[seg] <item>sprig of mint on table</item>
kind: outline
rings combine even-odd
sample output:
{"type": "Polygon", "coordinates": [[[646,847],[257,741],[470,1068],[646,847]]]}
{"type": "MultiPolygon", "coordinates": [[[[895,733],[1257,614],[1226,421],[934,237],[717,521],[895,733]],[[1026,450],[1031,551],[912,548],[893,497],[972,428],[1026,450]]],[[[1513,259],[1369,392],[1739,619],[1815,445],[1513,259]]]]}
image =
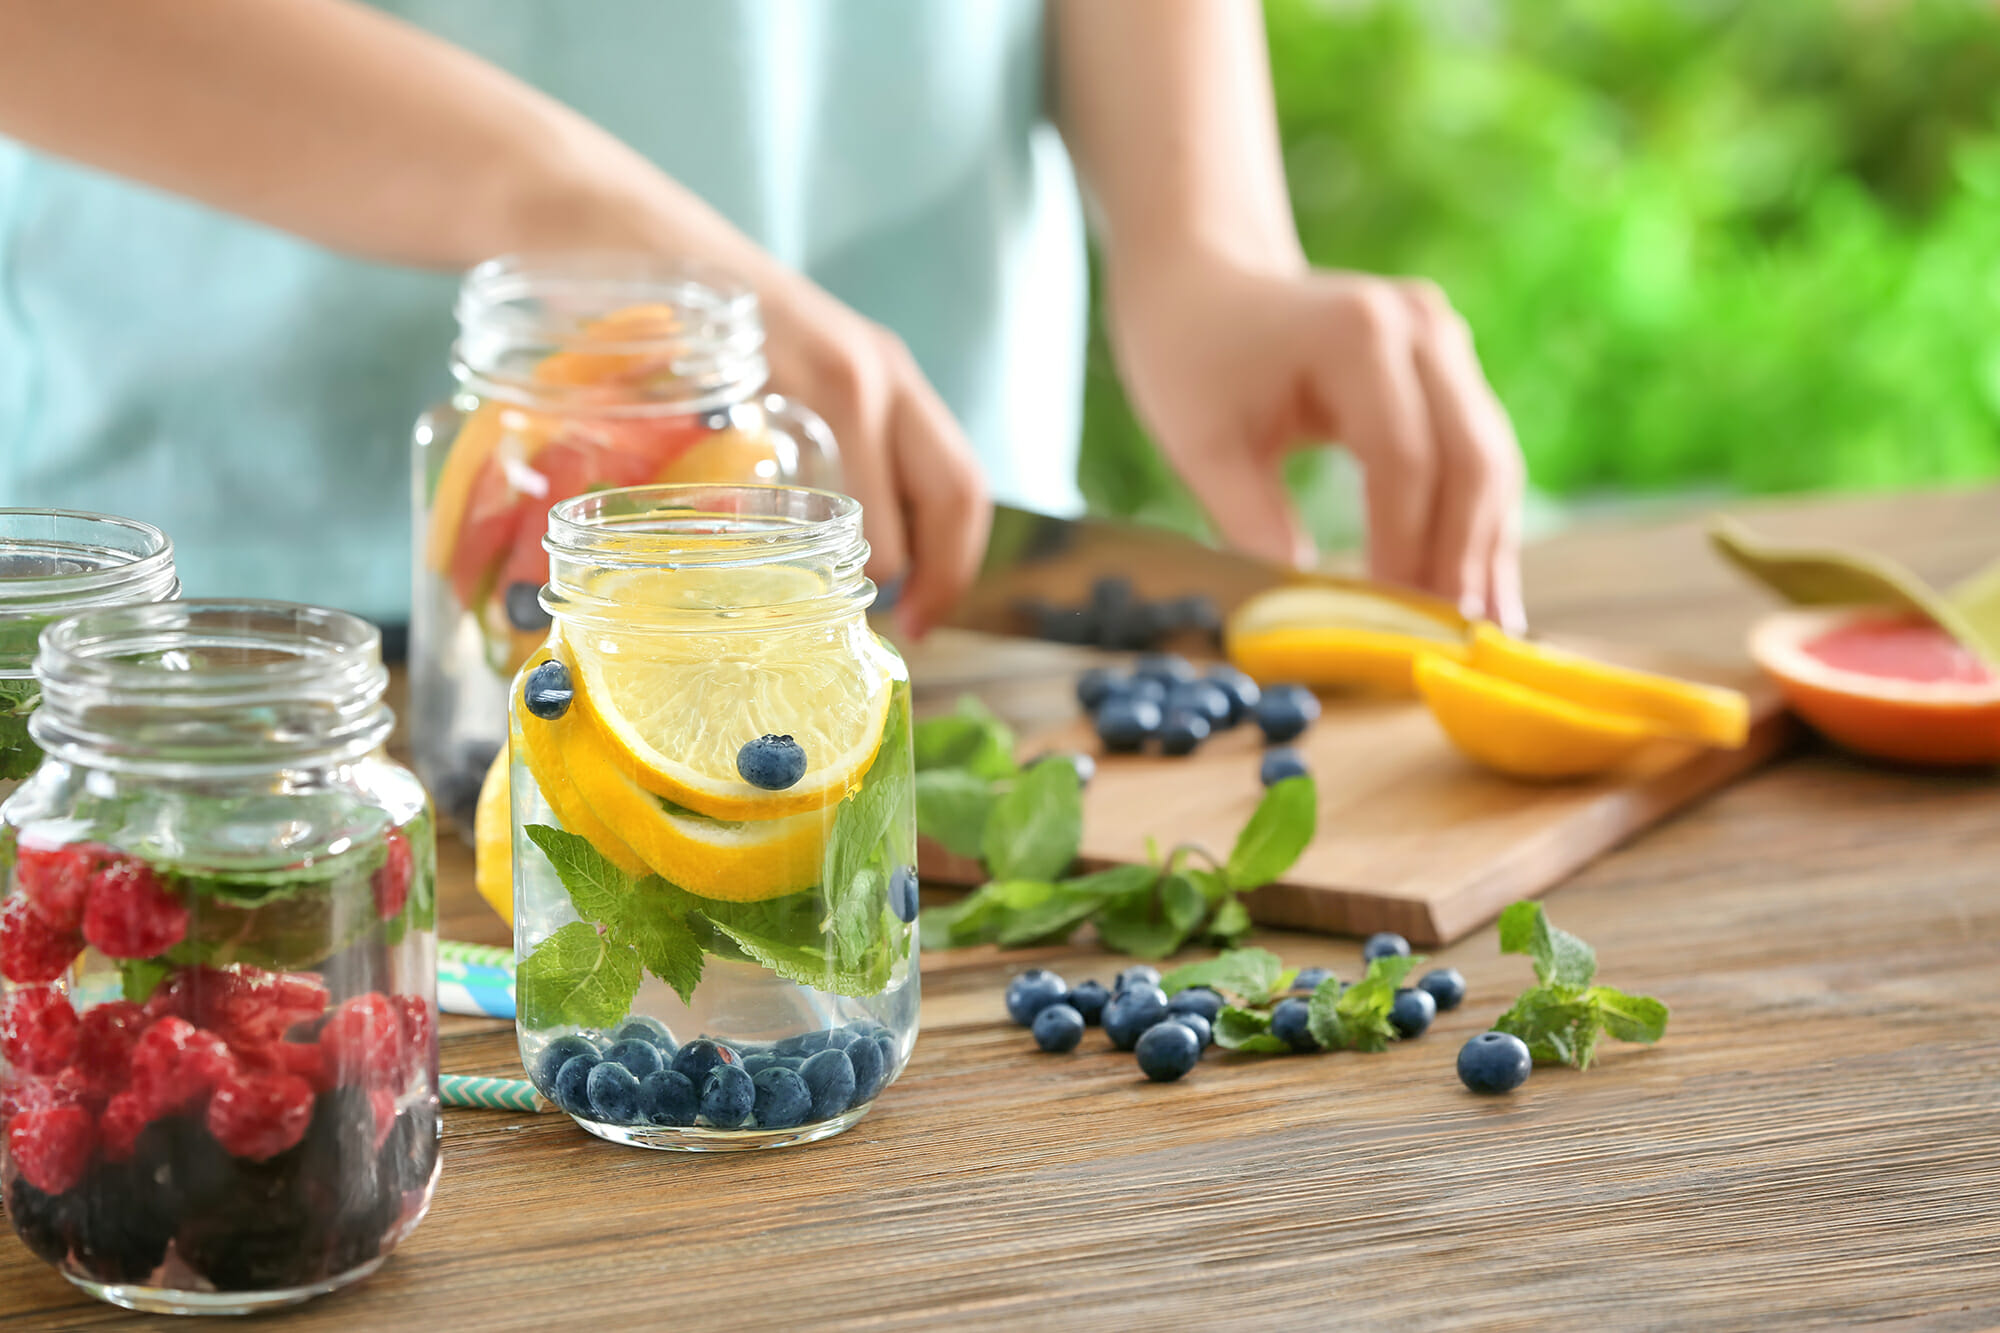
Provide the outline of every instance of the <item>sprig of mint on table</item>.
{"type": "Polygon", "coordinates": [[[981,860],[989,881],[959,902],[922,913],[922,942],[929,949],[991,942],[1010,947],[1065,940],[1087,920],[1107,948],[1141,958],[1165,959],[1193,940],[1233,945],[1252,929],[1240,895],[1275,881],[1292,866],[1314,835],[1318,799],[1310,777],[1290,778],[1269,788],[1224,862],[1198,846],[1181,845],[1145,864],[1121,865],[1090,874],[1066,876],[1080,848],[1083,815],[1081,786],[1070,758],[1054,754],[1024,769],[1012,759],[1016,741],[1010,729],[976,701],[967,697],[955,713],[918,722],[914,729],[918,830],[955,854],[981,860]]]}
{"type": "Polygon", "coordinates": [[[1664,1035],[1669,1016],[1668,1006],[1654,997],[1630,995],[1611,987],[1594,984],[1597,964],[1593,949],[1580,938],[1551,925],[1540,902],[1522,901],[1507,907],[1498,920],[1501,952],[1527,955],[1532,961],[1539,984],[1523,993],[1494,1024],[1495,1029],[1512,1034],[1526,1043],[1536,1064],[1561,1063],[1580,1069],[1588,1068],[1602,1034],[1627,1043],[1654,1044],[1664,1035]]]}
{"type": "MultiPolygon", "coordinates": [[[[1170,994],[1201,985],[1223,993],[1226,1001],[1212,1029],[1216,1044],[1226,1049],[1258,1053],[1288,1054],[1293,1048],[1271,1032],[1271,1010],[1285,995],[1298,969],[1284,969],[1277,956],[1261,948],[1232,949],[1210,960],[1185,966],[1166,974],[1159,984],[1170,994]]],[[[1393,956],[1374,959],[1362,980],[1346,987],[1334,976],[1323,981],[1308,999],[1308,1029],[1321,1049],[1380,1052],[1399,1036],[1388,1020],[1398,987],[1424,959],[1420,956],[1393,956]]]]}

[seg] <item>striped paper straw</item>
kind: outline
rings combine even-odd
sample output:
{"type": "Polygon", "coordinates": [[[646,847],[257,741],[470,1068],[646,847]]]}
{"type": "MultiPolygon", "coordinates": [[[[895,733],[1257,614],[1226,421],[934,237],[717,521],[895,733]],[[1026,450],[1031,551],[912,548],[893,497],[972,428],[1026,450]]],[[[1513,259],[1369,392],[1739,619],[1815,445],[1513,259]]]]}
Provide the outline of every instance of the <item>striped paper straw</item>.
{"type": "Polygon", "coordinates": [[[532,1084],[525,1080],[444,1074],[440,1078],[440,1097],[443,1105],[479,1109],[537,1112],[554,1109],[539,1098],[532,1084]]]}
{"type": "Polygon", "coordinates": [[[512,949],[447,940],[440,940],[437,947],[440,969],[448,962],[475,967],[496,968],[512,973],[516,965],[512,949]]]}
{"type": "Polygon", "coordinates": [[[464,1016],[512,1019],[516,1016],[516,1004],[512,977],[489,971],[455,978],[440,975],[437,984],[438,1005],[442,1012],[464,1016]]]}

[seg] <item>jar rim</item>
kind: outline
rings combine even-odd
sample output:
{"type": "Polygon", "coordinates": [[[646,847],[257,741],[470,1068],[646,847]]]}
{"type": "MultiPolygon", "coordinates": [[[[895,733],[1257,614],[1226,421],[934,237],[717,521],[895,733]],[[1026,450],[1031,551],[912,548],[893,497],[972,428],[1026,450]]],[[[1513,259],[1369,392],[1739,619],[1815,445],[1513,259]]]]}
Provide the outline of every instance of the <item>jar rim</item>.
{"type": "Polygon", "coordinates": [[[104,559],[93,567],[19,576],[0,575],[0,619],[12,619],[128,602],[135,596],[151,601],[172,596],[176,590],[173,542],[160,528],[140,520],[89,511],[23,507],[0,507],[0,555],[19,553],[75,554],[86,550],[104,559]],[[47,528],[43,533],[29,531],[38,524],[47,528]]]}

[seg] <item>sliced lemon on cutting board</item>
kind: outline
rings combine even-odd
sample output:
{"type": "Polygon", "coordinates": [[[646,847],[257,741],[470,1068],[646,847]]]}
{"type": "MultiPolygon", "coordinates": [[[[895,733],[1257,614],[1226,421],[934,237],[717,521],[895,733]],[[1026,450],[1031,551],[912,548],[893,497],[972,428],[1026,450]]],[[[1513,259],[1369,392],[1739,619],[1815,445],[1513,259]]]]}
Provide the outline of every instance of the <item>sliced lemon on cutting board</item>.
{"type": "Polygon", "coordinates": [[[1483,623],[1473,629],[1469,665],[1478,670],[1554,696],[1575,705],[1648,721],[1673,734],[1722,748],[1739,748],[1747,740],[1749,719],[1748,700],[1741,692],[1605,663],[1566,650],[1513,638],[1491,624],[1483,623]]]}
{"type": "Polygon", "coordinates": [[[1457,748],[1480,763],[1510,776],[1538,779],[1574,778],[1600,773],[1621,764],[1648,743],[1669,736],[1667,730],[1651,720],[1588,707],[1464,665],[1441,654],[1423,654],[1414,665],[1415,685],[1442,729],[1457,748]]]}
{"type": "Polygon", "coordinates": [[[1410,692],[1412,663],[1420,652],[1438,652],[1464,657],[1465,621],[1441,603],[1412,594],[1305,583],[1279,587],[1250,598],[1230,617],[1226,639],[1229,658],[1236,666],[1264,684],[1301,683],[1325,690],[1358,688],[1401,693],[1410,692]]]}
{"type": "Polygon", "coordinates": [[[483,779],[475,809],[474,824],[475,886],[480,895],[510,927],[513,921],[511,802],[509,750],[502,747],[483,779]]]}

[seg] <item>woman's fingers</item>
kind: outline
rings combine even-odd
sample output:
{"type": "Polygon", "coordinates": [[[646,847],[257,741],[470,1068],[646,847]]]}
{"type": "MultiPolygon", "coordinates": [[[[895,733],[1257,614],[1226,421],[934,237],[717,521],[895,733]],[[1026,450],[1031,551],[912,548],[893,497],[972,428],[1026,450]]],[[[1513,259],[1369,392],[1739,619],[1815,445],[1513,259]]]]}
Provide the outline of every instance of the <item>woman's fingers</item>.
{"type": "Polygon", "coordinates": [[[984,553],[991,515],[984,479],[973,451],[957,423],[902,345],[895,343],[887,354],[893,385],[888,437],[892,463],[904,508],[901,531],[907,546],[907,573],[898,594],[894,614],[904,634],[919,638],[942,620],[975,577],[984,553]]]}

